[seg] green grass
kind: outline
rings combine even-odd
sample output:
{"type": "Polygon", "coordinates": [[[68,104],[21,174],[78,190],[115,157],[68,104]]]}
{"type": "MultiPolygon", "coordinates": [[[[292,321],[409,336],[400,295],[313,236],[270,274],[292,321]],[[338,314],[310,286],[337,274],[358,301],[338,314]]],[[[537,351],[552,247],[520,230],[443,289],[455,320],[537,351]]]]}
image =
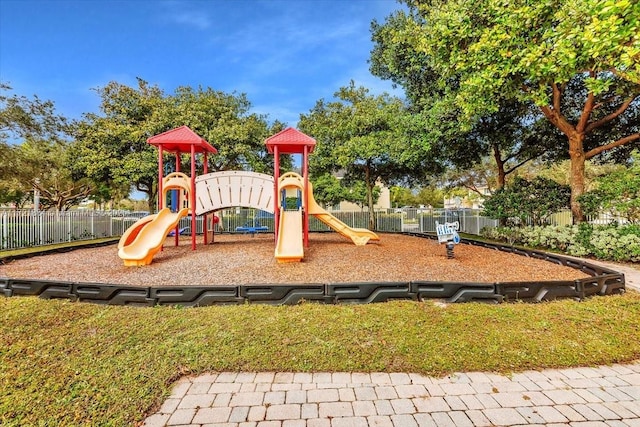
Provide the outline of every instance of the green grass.
{"type": "Polygon", "coordinates": [[[209,371],[398,371],[439,375],[459,371],[495,371],[504,373],[536,368],[584,366],[640,360],[640,295],[631,292],[621,296],[595,297],[582,302],[567,300],[536,304],[454,304],[441,308],[431,303],[400,302],[346,306],[306,304],[295,306],[246,305],[209,307],[190,309],[170,307],[142,308],[104,306],[30,297],[0,298],[0,425],[81,425],[122,426],[140,421],[168,395],[172,381],[186,373],[197,374],[209,371]]]}

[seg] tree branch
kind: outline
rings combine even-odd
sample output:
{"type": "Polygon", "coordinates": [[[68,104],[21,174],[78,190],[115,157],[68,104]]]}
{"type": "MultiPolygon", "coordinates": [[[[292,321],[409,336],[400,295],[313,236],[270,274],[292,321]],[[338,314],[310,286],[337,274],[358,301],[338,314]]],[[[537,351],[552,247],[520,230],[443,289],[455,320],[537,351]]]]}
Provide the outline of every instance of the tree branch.
{"type": "Polygon", "coordinates": [[[507,170],[505,170],[505,175],[508,175],[513,172],[517,169],[525,164],[530,161],[537,157],[538,156],[532,156],[524,160],[507,170]]]}
{"type": "Polygon", "coordinates": [[[575,129],[559,112],[552,108],[548,106],[540,106],[539,108],[548,120],[565,135],[569,136],[575,133],[575,129]]]}
{"type": "Polygon", "coordinates": [[[640,140],[640,133],[635,133],[608,144],[595,148],[585,153],[585,159],[589,159],[601,153],[610,149],[624,145],[628,143],[636,140],[640,140]]]}
{"type": "Polygon", "coordinates": [[[634,94],[622,103],[622,104],[617,110],[610,114],[588,125],[585,130],[585,133],[588,133],[593,130],[613,120],[626,111],[629,106],[638,96],[638,94],[634,94]]]}
{"type": "Polygon", "coordinates": [[[471,184],[467,184],[467,183],[463,181],[461,184],[464,188],[466,188],[471,191],[476,193],[479,195],[483,196],[483,193],[479,190],[475,184],[476,183],[471,184]]]}
{"type": "Polygon", "coordinates": [[[558,113],[556,114],[560,115],[561,107],[561,99],[562,93],[560,87],[559,89],[555,81],[552,85],[553,93],[553,109],[558,113]]]}
{"type": "MultiPolygon", "coordinates": [[[[590,116],[593,110],[595,99],[595,97],[592,91],[588,91],[587,98],[584,104],[582,112],[578,123],[576,127],[576,132],[583,133],[587,125],[590,116]]],[[[589,71],[590,76],[592,79],[595,75],[594,71],[589,71]]]]}

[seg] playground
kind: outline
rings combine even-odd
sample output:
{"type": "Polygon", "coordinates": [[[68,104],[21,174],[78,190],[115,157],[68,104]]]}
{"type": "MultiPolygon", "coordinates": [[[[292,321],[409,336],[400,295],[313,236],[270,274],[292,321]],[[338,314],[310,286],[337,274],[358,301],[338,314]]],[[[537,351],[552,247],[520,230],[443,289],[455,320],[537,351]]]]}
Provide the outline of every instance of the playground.
{"type": "Polygon", "coordinates": [[[395,298],[445,298],[455,301],[521,299],[539,300],[560,297],[583,298],[588,295],[617,293],[624,289],[624,277],[613,271],[539,252],[520,250],[518,255],[490,245],[460,245],[456,222],[438,225],[437,241],[417,235],[378,234],[366,229],[350,227],[316,203],[308,171],[308,156],[316,146],[314,139],[292,128],[285,129],[265,141],[268,151],[274,155],[274,176],[244,171],[207,172],[207,154],[216,154],[216,148],[184,126],[147,139],[148,143],[158,148],[158,173],[159,191],[158,212],[139,219],[124,232],[116,247],[93,248],[14,261],[2,267],[2,275],[22,283],[5,282],[5,295],[37,295],[124,304],[177,304],[203,305],[226,302],[259,301],[278,303],[293,303],[310,298],[326,302],[338,302],[341,298],[361,302],[384,301],[395,298]],[[273,215],[275,233],[256,233],[255,224],[244,226],[239,234],[215,234],[216,211],[237,206],[253,208],[273,215]],[[302,154],[301,173],[289,172],[280,173],[279,161],[281,154],[302,154]],[[335,233],[309,233],[310,215],[327,225],[335,233]],[[190,153],[191,170],[189,175],[179,171],[182,153],[190,153]],[[175,170],[165,175],[165,153],[175,154],[175,170]],[[196,157],[203,154],[204,173],[196,176],[196,157]],[[196,215],[203,218],[203,233],[196,235],[196,215]],[[179,229],[179,220],[189,215],[191,226],[179,229]],[[162,287],[175,287],[170,291],[162,292],[162,287]],[[127,286],[145,288],[127,291],[127,286]],[[207,289],[218,286],[218,291],[207,289]]]}

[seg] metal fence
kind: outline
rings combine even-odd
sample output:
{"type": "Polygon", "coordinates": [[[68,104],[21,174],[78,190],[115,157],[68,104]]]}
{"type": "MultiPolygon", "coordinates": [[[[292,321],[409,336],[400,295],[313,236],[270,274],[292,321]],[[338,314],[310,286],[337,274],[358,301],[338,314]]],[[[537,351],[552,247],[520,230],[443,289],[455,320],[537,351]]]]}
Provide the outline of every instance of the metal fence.
{"type": "MultiPolygon", "coordinates": [[[[0,210],[0,250],[7,250],[84,240],[119,236],[138,219],[149,214],[145,212],[76,210],[67,212],[19,210],[0,210]]],[[[478,235],[484,227],[498,227],[498,220],[481,216],[481,210],[463,209],[456,210],[434,209],[405,209],[400,211],[392,210],[382,210],[375,213],[376,230],[384,232],[416,232],[435,233],[436,222],[441,223],[458,221],[461,232],[478,235]]],[[[252,226],[266,227],[266,232],[274,232],[274,219],[273,214],[253,209],[234,208],[216,212],[219,220],[215,227],[216,232],[241,233],[243,229],[252,226]]],[[[331,211],[330,213],[351,227],[360,228],[369,228],[369,211],[353,212],[331,211]]],[[[330,231],[330,228],[316,218],[310,217],[310,231],[330,231]]],[[[556,225],[566,225],[571,223],[570,212],[557,214],[552,217],[556,225]]],[[[183,232],[190,233],[191,219],[187,217],[181,220],[179,227],[183,232]]],[[[203,231],[203,217],[196,217],[196,233],[200,235],[203,231]]],[[[614,218],[602,216],[590,219],[595,223],[611,222],[614,218]]]]}

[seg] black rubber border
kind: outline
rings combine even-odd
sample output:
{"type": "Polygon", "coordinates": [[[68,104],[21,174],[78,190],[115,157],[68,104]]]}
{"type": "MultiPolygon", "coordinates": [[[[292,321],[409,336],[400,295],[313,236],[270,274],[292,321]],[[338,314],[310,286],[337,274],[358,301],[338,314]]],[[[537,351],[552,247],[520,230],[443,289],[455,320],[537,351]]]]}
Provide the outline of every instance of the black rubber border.
{"type": "MultiPolygon", "coordinates": [[[[580,260],[546,252],[466,239],[462,239],[462,243],[539,259],[580,270],[591,277],[570,281],[545,281],[478,283],[425,281],[393,282],[380,282],[285,284],[252,284],[233,286],[138,287],[109,284],[0,278],[0,293],[6,297],[26,295],[49,299],[57,298],[108,305],[152,306],[161,305],[194,307],[203,306],[254,303],[277,305],[289,305],[307,302],[334,304],[359,304],[403,300],[441,299],[451,303],[475,301],[493,303],[519,301],[536,302],[567,298],[582,300],[590,296],[619,294],[625,292],[625,281],[624,274],[580,260]]],[[[438,237],[422,233],[401,233],[412,236],[433,239],[438,237]]],[[[86,246],[78,246],[71,249],[79,249],[86,246]]]]}

